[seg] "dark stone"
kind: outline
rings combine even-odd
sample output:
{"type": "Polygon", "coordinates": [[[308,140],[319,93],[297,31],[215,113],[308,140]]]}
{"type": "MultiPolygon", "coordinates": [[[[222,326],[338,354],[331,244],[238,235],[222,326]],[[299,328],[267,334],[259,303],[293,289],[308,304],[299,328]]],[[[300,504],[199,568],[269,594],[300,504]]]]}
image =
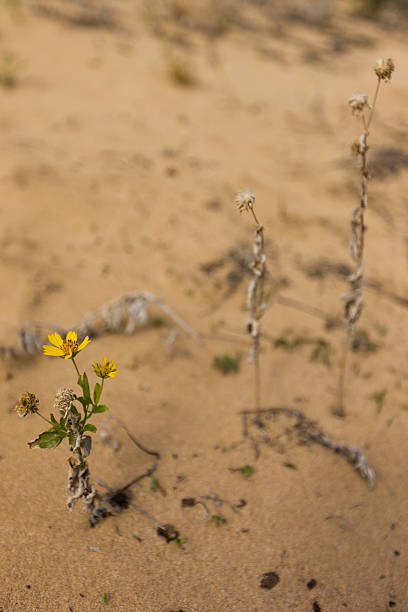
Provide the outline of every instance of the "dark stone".
{"type": "Polygon", "coordinates": [[[196,505],[196,499],[192,497],[190,498],[183,498],[181,501],[181,506],[184,507],[192,507],[196,505]]]}
{"type": "Polygon", "coordinates": [[[274,588],[280,581],[280,578],[278,574],[274,572],[265,572],[262,577],[260,584],[260,588],[270,589],[274,588]]]}
{"type": "Polygon", "coordinates": [[[307,587],[310,591],[311,590],[316,587],[317,583],[317,581],[313,578],[307,583],[307,587]]]}
{"type": "Polygon", "coordinates": [[[167,543],[171,541],[175,540],[179,537],[179,533],[172,524],[166,524],[157,528],[157,534],[162,537],[165,538],[167,543]]]}

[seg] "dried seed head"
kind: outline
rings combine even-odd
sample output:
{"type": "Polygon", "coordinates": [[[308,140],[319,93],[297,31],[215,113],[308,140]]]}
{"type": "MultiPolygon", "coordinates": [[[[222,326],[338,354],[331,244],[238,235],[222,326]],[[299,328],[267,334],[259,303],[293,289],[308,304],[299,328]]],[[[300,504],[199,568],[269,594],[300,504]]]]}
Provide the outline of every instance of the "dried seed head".
{"type": "Polygon", "coordinates": [[[393,70],[394,72],[395,66],[393,60],[390,58],[378,58],[375,65],[374,70],[379,79],[386,81],[390,81],[393,70]]]}
{"type": "Polygon", "coordinates": [[[360,93],[355,93],[347,100],[350,105],[352,110],[353,115],[360,116],[364,110],[364,109],[369,107],[367,95],[360,93]]]}
{"type": "Polygon", "coordinates": [[[76,399],[75,393],[72,389],[66,388],[62,388],[57,391],[55,396],[54,403],[54,409],[58,411],[65,419],[70,411],[72,402],[76,399]]]}
{"type": "Polygon", "coordinates": [[[24,417],[29,414],[33,414],[38,412],[39,401],[35,394],[30,392],[24,392],[20,398],[18,403],[14,408],[20,417],[24,417]]]}
{"type": "Polygon", "coordinates": [[[234,199],[234,203],[237,205],[239,212],[250,211],[248,210],[253,209],[255,201],[255,195],[250,191],[242,191],[237,193],[234,199]]]}

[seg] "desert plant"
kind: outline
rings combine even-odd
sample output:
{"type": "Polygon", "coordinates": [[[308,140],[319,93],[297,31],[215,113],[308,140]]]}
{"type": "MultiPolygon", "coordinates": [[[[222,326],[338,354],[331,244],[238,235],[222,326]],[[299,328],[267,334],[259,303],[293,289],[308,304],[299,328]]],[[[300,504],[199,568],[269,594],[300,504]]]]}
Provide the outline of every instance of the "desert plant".
{"type": "Polygon", "coordinates": [[[359,93],[354,93],[348,100],[353,115],[362,123],[363,131],[358,140],[354,141],[351,146],[352,154],[359,158],[360,182],[360,201],[358,206],[352,210],[350,251],[355,267],[354,272],[349,276],[350,290],[343,296],[344,302],[344,313],[347,325],[346,335],[341,363],[339,382],[339,391],[338,404],[335,410],[335,414],[341,417],[345,416],[344,399],[345,375],[347,363],[347,357],[355,335],[355,326],[361,315],[363,304],[362,286],[363,282],[365,220],[365,213],[368,203],[368,188],[369,174],[367,164],[368,138],[381,83],[390,81],[394,68],[394,64],[392,58],[381,58],[376,61],[374,68],[377,80],[373,101],[370,105],[367,94],[359,93]]]}
{"type": "Polygon", "coordinates": [[[36,446],[40,448],[49,449],[58,447],[64,439],[67,439],[71,455],[68,460],[69,465],[67,506],[70,511],[78,500],[82,499],[86,510],[94,514],[99,497],[95,487],[91,482],[88,461],[92,446],[92,437],[88,434],[97,432],[96,426],[89,421],[96,414],[104,412],[109,408],[101,402],[105,380],[114,377],[118,372],[116,364],[105,357],[100,363],[96,362],[93,365],[94,372],[101,381],[95,383],[92,394],[86,372],[81,374],[75,360],[78,353],[85,348],[90,341],[87,335],[79,345],[76,332],[69,331],[64,340],[57,332],[48,336],[51,345],[43,345],[44,355],[59,357],[72,362],[80,391],[77,395],[72,388],[62,388],[57,391],[54,402],[54,408],[57,418],[52,412],[49,419],[39,412],[39,402],[34,393],[27,392],[23,394],[15,408],[20,417],[24,417],[30,414],[36,414],[49,424],[49,428],[41,433],[28,444],[31,449],[36,446]]]}
{"type": "MultiPolygon", "coordinates": [[[[264,228],[260,223],[254,211],[255,195],[249,191],[244,191],[236,194],[235,199],[235,203],[241,213],[245,211],[250,212],[255,223],[255,237],[253,245],[253,260],[251,264],[252,279],[249,285],[248,292],[247,302],[249,313],[246,329],[251,339],[251,343],[249,357],[249,362],[254,364],[254,393],[255,409],[259,412],[261,405],[261,396],[260,359],[259,361],[261,330],[260,321],[265,311],[266,306],[264,300],[264,284],[266,272],[266,258],[264,244],[264,228]]],[[[257,419],[260,421],[260,412],[257,419]]]]}

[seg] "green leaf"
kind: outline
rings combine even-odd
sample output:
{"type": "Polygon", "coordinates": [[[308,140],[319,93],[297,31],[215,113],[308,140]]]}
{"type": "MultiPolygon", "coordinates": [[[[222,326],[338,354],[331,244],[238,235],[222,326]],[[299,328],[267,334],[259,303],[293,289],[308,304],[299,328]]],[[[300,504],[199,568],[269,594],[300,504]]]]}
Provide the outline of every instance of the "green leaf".
{"type": "Polygon", "coordinates": [[[71,405],[71,411],[75,416],[80,417],[80,414],[76,407],[72,404],[71,405]]]}
{"type": "Polygon", "coordinates": [[[57,423],[57,424],[52,426],[49,430],[49,432],[56,433],[58,433],[61,437],[65,437],[66,435],[65,428],[61,426],[61,425],[57,423]]]}
{"type": "Polygon", "coordinates": [[[100,406],[95,406],[93,409],[92,414],[98,413],[102,413],[108,410],[109,408],[105,405],[98,405],[100,406]]]}
{"type": "Polygon", "coordinates": [[[41,448],[56,448],[61,442],[63,438],[59,433],[50,431],[41,433],[36,439],[28,443],[31,449],[34,446],[38,446],[41,448]]]}
{"type": "MultiPolygon", "coordinates": [[[[90,401],[86,400],[84,397],[80,396],[81,397],[77,397],[77,399],[82,405],[82,406],[86,408],[89,405],[90,401]]],[[[73,411],[73,405],[71,405],[71,410],[76,416],[80,416],[79,412],[77,410],[76,413],[73,411]]]]}
{"type": "Polygon", "coordinates": [[[94,403],[97,405],[101,396],[102,390],[102,386],[98,383],[95,384],[93,395],[94,397],[94,403]]]}
{"type": "Polygon", "coordinates": [[[54,425],[58,425],[58,423],[56,419],[55,418],[54,414],[51,413],[50,415],[50,419],[53,424],[54,425]]]}
{"type": "Polygon", "coordinates": [[[86,373],[84,373],[82,377],[82,387],[84,395],[84,397],[89,403],[91,402],[90,389],[88,379],[86,373]]]}
{"type": "Polygon", "coordinates": [[[82,388],[83,384],[82,381],[82,377],[83,376],[79,375],[77,380],[77,384],[82,388]]]}
{"type": "Polygon", "coordinates": [[[94,432],[94,434],[97,430],[97,427],[95,425],[91,424],[86,424],[83,430],[83,432],[88,431],[94,432]]]}

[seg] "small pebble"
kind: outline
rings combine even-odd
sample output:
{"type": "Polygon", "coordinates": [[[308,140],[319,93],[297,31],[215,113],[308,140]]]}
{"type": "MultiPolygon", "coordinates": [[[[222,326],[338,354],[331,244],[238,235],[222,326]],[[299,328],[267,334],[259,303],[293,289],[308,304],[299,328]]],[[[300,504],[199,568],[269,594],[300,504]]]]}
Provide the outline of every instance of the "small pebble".
{"type": "Polygon", "coordinates": [[[265,572],[262,577],[260,584],[260,588],[270,589],[274,588],[280,581],[280,578],[278,574],[274,572],[265,572]]]}

